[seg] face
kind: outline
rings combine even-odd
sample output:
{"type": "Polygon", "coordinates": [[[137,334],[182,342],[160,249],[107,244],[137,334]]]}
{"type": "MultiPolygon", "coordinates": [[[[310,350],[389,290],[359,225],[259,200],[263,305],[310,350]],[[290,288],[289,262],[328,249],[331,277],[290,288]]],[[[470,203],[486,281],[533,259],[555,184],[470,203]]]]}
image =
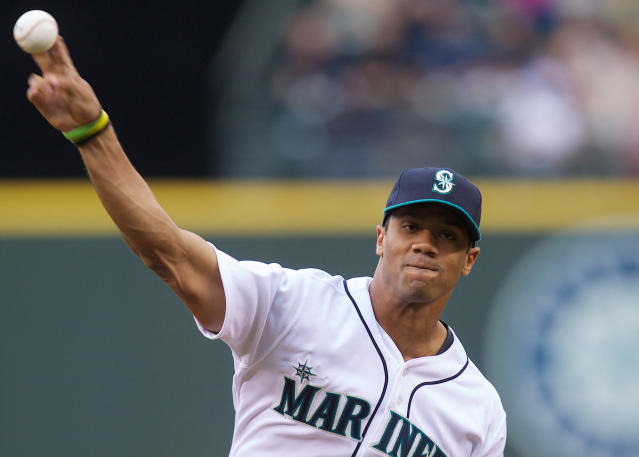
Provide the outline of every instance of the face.
{"type": "Polygon", "coordinates": [[[479,253],[479,248],[471,246],[469,234],[460,215],[454,209],[430,204],[418,204],[399,208],[393,212],[386,227],[378,226],[376,252],[380,258],[376,275],[380,275],[385,289],[400,303],[429,303],[439,299],[447,302],[460,276],[469,274],[479,253]]]}

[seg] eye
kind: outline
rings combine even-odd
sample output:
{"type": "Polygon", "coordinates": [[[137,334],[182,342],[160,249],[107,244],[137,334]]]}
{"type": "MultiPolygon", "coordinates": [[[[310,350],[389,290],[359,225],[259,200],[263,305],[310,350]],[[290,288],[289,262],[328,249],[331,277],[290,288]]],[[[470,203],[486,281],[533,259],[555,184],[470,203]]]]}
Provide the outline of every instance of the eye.
{"type": "Polygon", "coordinates": [[[408,221],[406,221],[402,223],[402,228],[407,231],[412,232],[416,230],[417,230],[417,226],[415,223],[408,221]]]}
{"type": "Polygon", "coordinates": [[[456,235],[453,231],[445,230],[440,233],[440,235],[441,237],[447,240],[451,241],[455,241],[457,240],[457,236],[456,235]]]}

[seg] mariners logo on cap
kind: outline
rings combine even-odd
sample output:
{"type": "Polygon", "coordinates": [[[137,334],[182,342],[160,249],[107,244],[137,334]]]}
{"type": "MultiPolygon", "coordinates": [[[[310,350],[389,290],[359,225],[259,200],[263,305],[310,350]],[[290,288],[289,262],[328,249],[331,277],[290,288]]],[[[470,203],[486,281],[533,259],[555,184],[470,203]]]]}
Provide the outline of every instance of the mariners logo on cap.
{"type": "Polygon", "coordinates": [[[451,171],[447,170],[439,170],[435,175],[435,182],[432,190],[441,194],[447,194],[451,192],[454,185],[453,181],[454,175],[451,171]]]}

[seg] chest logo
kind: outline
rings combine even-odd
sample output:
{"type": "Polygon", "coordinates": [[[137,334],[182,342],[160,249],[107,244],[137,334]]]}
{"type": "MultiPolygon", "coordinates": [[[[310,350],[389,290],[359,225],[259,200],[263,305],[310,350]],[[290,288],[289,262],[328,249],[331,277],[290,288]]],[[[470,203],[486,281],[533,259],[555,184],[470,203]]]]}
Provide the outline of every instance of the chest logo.
{"type": "Polygon", "coordinates": [[[391,410],[391,414],[382,437],[373,447],[375,449],[386,455],[395,457],[399,456],[414,457],[446,457],[446,454],[437,446],[435,442],[420,429],[405,418],[391,410]]]}
{"type": "MultiPolygon", "coordinates": [[[[299,388],[295,380],[285,376],[279,404],[273,407],[274,411],[301,423],[324,431],[351,438],[358,441],[362,440],[362,422],[370,415],[371,409],[370,404],[365,400],[352,396],[326,391],[322,387],[300,382],[299,388]]],[[[302,380],[312,376],[310,369],[305,363],[298,368],[296,374],[302,380]]]]}
{"type": "Polygon", "coordinates": [[[441,194],[447,194],[451,192],[454,186],[453,180],[454,176],[453,173],[447,170],[439,170],[435,175],[435,182],[432,190],[441,194]]]}
{"type": "Polygon", "coordinates": [[[306,361],[302,364],[298,362],[298,366],[294,367],[296,371],[295,375],[299,377],[302,384],[305,380],[310,381],[310,376],[316,376],[316,374],[311,372],[312,368],[308,366],[308,361],[306,361]]]}

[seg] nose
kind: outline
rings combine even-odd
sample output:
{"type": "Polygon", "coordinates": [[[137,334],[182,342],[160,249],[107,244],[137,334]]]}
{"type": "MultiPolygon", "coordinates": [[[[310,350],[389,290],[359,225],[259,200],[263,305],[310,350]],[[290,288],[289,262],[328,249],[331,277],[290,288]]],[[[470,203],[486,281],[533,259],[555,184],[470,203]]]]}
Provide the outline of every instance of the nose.
{"type": "Polygon", "coordinates": [[[413,241],[412,248],[413,252],[431,257],[435,257],[438,254],[437,239],[433,233],[430,230],[426,229],[420,231],[417,235],[413,241]]]}

